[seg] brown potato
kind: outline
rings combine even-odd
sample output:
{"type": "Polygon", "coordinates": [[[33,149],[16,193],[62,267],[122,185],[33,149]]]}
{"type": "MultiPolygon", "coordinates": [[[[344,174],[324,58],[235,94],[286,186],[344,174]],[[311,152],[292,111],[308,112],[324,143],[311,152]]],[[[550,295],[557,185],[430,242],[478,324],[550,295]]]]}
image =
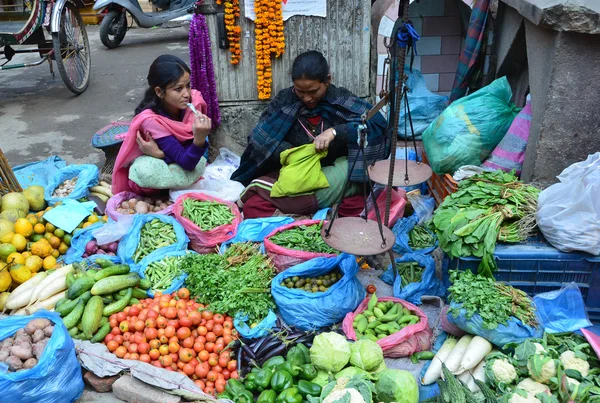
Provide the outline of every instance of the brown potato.
{"type": "Polygon", "coordinates": [[[50,325],[52,326],[46,326],[48,327],[44,328],[44,332],[45,336],[50,337],[52,336],[53,332],[54,326],[50,325]]]}
{"type": "Polygon", "coordinates": [[[33,343],[36,343],[40,341],[45,338],[46,338],[46,336],[43,329],[36,329],[35,333],[33,334],[32,339],[33,343]]]}
{"type": "Polygon", "coordinates": [[[18,357],[14,356],[9,356],[5,362],[9,367],[10,370],[15,371],[19,370],[23,367],[23,363],[22,362],[18,357]]]}
{"type": "Polygon", "coordinates": [[[30,358],[23,363],[23,368],[26,369],[30,369],[36,366],[38,361],[34,358],[30,358]]]}
{"type": "Polygon", "coordinates": [[[10,349],[12,355],[17,357],[22,360],[26,360],[33,357],[32,349],[31,344],[27,343],[22,343],[22,344],[11,347],[11,351],[10,349]]]}

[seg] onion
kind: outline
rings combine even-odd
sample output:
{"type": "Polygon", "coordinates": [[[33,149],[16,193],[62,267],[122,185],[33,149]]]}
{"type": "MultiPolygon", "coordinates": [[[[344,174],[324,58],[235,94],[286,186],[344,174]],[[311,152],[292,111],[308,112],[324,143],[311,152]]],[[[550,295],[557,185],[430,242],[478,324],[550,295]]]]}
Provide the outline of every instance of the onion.
{"type": "Polygon", "coordinates": [[[92,240],[86,244],[85,251],[87,253],[90,255],[95,254],[98,249],[96,241],[92,240]]]}
{"type": "Polygon", "coordinates": [[[112,242],[107,245],[107,251],[113,253],[117,251],[118,247],[118,242],[112,242]]]}

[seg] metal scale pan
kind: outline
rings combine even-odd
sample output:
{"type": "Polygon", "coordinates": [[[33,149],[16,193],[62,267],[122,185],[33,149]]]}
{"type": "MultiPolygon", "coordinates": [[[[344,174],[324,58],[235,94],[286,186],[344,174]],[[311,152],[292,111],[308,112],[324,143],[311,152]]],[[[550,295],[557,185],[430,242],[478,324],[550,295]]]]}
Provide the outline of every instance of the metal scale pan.
{"type": "Polygon", "coordinates": [[[344,217],[335,219],[328,237],[326,232],[329,227],[328,223],[324,223],[321,233],[324,242],[331,247],[339,251],[360,256],[372,256],[387,252],[392,248],[395,242],[395,236],[389,228],[382,226],[383,234],[383,239],[385,239],[385,244],[383,244],[378,222],[357,217],[344,217]]]}
{"type": "MultiPolygon", "coordinates": [[[[432,170],[429,165],[422,162],[400,160],[396,160],[394,168],[392,186],[410,186],[419,184],[427,181],[432,175],[432,170]],[[408,184],[405,180],[407,173],[407,166],[408,168],[408,184]]],[[[368,168],[369,177],[373,181],[387,186],[390,172],[390,160],[381,160],[383,161],[378,161],[372,166],[368,168]]]]}

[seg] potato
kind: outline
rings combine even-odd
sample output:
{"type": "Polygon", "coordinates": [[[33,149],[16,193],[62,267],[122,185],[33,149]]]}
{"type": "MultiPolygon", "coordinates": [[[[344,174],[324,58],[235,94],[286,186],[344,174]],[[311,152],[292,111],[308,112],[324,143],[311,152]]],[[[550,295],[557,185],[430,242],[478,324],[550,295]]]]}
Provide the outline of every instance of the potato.
{"type": "Polygon", "coordinates": [[[19,370],[23,367],[23,363],[22,362],[18,357],[14,356],[11,356],[6,359],[5,364],[7,364],[8,365],[10,370],[15,371],[19,370]]]}
{"type": "Polygon", "coordinates": [[[32,339],[33,343],[36,343],[40,341],[45,338],[46,338],[46,336],[43,329],[36,329],[35,333],[33,334],[32,339]]]}
{"type": "Polygon", "coordinates": [[[129,207],[129,203],[127,201],[123,201],[121,204],[121,208],[124,209],[128,209],[129,207]]]}
{"type": "Polygon", "coordinates": [[[29,322],[29,324],[33,324],[37,329],[43,329],[48,326],[53,324],[52,323],[50,320],[43,318],[36,318],[29,322]]]}
{"type": "Polygon", "coordinates": [[[16,337],[13,343],[13,345],[17,345],[21,343],[31,343],[32,341],[31,336],[26,334],[23,334],[23,335],[16,337]]]}
{"type": "Polygon", "coordinates": [[[36,359],[40,360],[43,354],[45,348],[49,339],[45,339],[33,345],[33,353],[36,359]]]}
{"type": "Polygon", "coordinates": [[[12,355],[17,357],[22,360],[26,360],[33,357],[32,349],[31,344],[27,343],[22,343],[22,344],[11,347],[11,351],[10,349],[12,355]]]}
{"type": "Polygon", "coordinates": [[[52,326],[48,326],[43,330],[46,337],[51,337],[53,333],[54,326],[50,325],[52,326]]]}
{"type": "Polygon", "coordinates": [[[147,214],[149,209],[147,204],[142,201],[138,201],[135,206],[134,208],[135,208],[136,213],[141,214],[147,214]]]}
{"type": "Polygon", "coordinates": [[[4,350],[0,351],[0,362],[5,362],[8,358],[10,355],[10,351],[8,350],[4,350]]]}
{"type": "Polygon", "coordinates": [[[30,358],[23,363],[23,368],[26,369],[30,369],[36,366],[38,361],[34,358],[30,358]]]}
{"type": "Polygon", "coordinates": [[[137,199],[133,198],[128,201],[128,206],[126,206],[130,209],[134,209],[138,201],[137,199]]]}
{"type": "Polygon", "coordinates": [[[15,337],[16,338],[20,337],[21,336],[26,335],[25,329],[23,328],[21,329],[20,329],[16,332],[15,337]]]}
{"type": "Polygon", "coordinates": [[[33,335],[38,329],[33,322],[33,320],[26,325],[24,329],[26,334],[30,335],[33,335]]]}

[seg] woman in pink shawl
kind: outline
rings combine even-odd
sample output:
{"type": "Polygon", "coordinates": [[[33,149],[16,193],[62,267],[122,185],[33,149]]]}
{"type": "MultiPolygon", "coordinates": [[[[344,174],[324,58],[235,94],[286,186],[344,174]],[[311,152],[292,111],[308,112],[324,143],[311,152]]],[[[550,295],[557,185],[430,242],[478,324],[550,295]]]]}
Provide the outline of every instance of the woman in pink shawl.
{"type": "Polygon", "coordinates": [[[152,63],[147,78],[149,86],[142,101],[136,109],[136,115],[122,144],[116,160],[112,181],[113,193],[129,191],[145,196],[149,196],[161,190],[142,188],[129,179],[129,167],[138,156],[147,155],[164,160],[168,164],[176,163],[187,171],[193,171],[208,147],[207,137],[212,127],[212,121],[206,116],[207,106],[200,93],[190,88],[190,71],[187,65],[179,58],[169,55],[161,55],[152,63]],[[198,112],[197,116],[187,104],[192,103],[198,112]]]}

